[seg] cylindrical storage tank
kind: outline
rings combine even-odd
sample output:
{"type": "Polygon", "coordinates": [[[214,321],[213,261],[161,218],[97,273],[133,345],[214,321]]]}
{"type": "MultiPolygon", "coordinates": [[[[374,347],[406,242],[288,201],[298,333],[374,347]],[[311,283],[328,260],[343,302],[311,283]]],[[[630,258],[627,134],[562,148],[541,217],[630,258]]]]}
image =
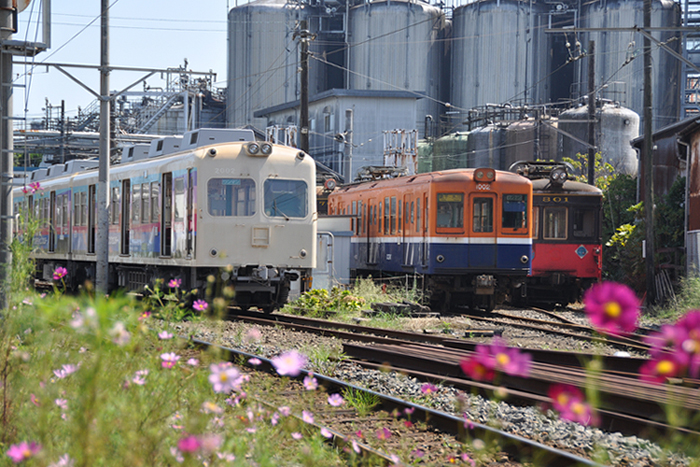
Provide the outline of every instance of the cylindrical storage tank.
{"type": "Polygon", "coordinates": [[[416,173],[425,173],[433,171],[433,141],[423,140],[419,140],[417,146],[418,160],[416,173]]]}
{"type": "Polygon", "coordinates": [[[515,0],[483,0],[455,8],[452,21],[452,57],[450,103],[458,108],[467,109],[491,103],[544,103],[548,101],[546,86],[548,46],[547,38],[545,34],[547,6],[543,3],[527,2],[515,0]]]}
{"type": "Polygon", "coordinates": [[[481,167],[487,167],[499,169],[503,166],[502,161],[504,154],[504,148],[506,132],[506,127],[502,124],[492,124],[472,130],[469,135],[469,142],[468,147],[470,154],[471,163],[470,167],[476,168],[481,167]]]}
{"type": "Polygon", "coordinates": [[[508,170],[513,163],[522,160],[532,160],[557,161],[561,159],[558,153],[558,135],[554,123],[549,120],[543,120],[532,119],[513,123],[507,127],[504,148],[504,156],[502,160],[502,165],[497,169],[508,170]]]}
{"type": "MultiPolygon", "coordinates": [[[[263,129],[267,123],[265,118],[254,118],[254,111],[299,100],[301,91],[298,69],[300,61],[299,39],[294,37],[301,20],[307,20],[312,34],[316,32],[312,28],[317,27],[318,22],[310,20],[315,8],[299,3],[291,3],[284,0],[259,0],[230,9],[228,19],[228,35],[229,41],[227,119],[230,127],[238,127],[250,124],[263,129]]],[[[309,60],[309,96],[326,90],[327,66],[315,60],[309,60]]],[[[309,52],[318,56],[324,56],[324,42],[318,39],[310,42],[309,52]]]]}
{"type": "Polygon", "coordinates": [[[469,133],[465,132],[458,132],[441,137],[435,140],[433,147],[433,157],[432,170],[436,171],[471,167],[469,157],[468,141],[469,137],[469,133]]]}
{"type": "Polygon", "coordinates": [[[424,122],[427,114],[437,119],[442,111],[441,98],[441,75],[443,51],[443,38],[446,22],[441,9],[420,1],[393,0],[367,2],[351,9],[349,14],[348,61],[349,72],[347,78],[348,88],[356,90],[414,91],[418,98],[416,127],[420,132],[419,137],[424,137],[424,122]]]}
{"type": "MultiPolygon", "coordinates": [[[[584,33],[580,34],[582,47],[586,49],[590,40],[595,41],[595,86],[601,88],[598,97],[618,102],[640,115],[644,113],[643,93],[644,81],[643,36],[635,32],[608,31],[584,33]]],[[[681,61],[652,41],[653,130],[675,123],[679,116],[679,100],[681,72],[681,61]]],[[[580,23],[580,28],[630,28],[643,25],[643,0],[606,0],[587,3],[583,6],[580,23]]],[[[681,5],[671,0],[652,0],[651,28],[677,28],[681,26],[681,5]]],[[[681,52],[680,33],[671,31],[654,31],[653,37],[677,52],[681,52]]],[[[588,83],[588,62],[585,58],[581,63],[579,83],[588,83]]],[[[578,92],[582,96],[587,94],[587,84],[582,84],[578,92]]]]}
{"type": "MultiPolygon", "coordinates": [[[[639,136],[640,117],[636,112],[613,103],[606,103],[601,107],[596,107],[596,125],[595,129],[596,145],[604,163],[609,163],[619,173],[631,175],[636,175],[638,168],[637,155],[631,144],[632,140],[639,136]]],[[[575,160],[577,154],[587,155],[589,147],[576,140],[588,141],[588,109],[585,105],[561,113],[559,117],[560,138],[563,157],[568,157],[575,160]]]]}

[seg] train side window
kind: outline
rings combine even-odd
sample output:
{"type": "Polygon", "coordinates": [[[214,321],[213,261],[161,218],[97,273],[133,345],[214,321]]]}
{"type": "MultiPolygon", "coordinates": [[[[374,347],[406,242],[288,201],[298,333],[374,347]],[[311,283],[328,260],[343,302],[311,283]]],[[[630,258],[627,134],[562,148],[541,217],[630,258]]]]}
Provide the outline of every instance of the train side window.
{"type": "Polygon", "coordinates": [[[502,228],[507,229],[519,229],[527,227],[527,195],[521,194],[504,194],[502,201],[502,228]]]}
{"type": "Polygon", "coordinates": [[[140,221],[140,215],[141,193],[141,185],[135,183],[132,187],[132,199],[131,197],[132,205],[132,214],[131,218],[133,224],[138,224],[140,221]]]}
{"type": "MultiPolygon", "coordinates": [[[[62,205],[63,215],[63,220],[62,227],[67,228],[69,224],[70,219],[69,210],[69,196],[67,193],[63,195],[62,205]]],[[[64,234],[67,234],[66,230],[64,230],[64,234]]]]}
{"type": "Polygon", "coordinates": [[[120,213],[119,206],[119,187],[112,187],[111,192],[110,214],[111,220],[111,224],[115,225],[119,224],[119,211],[120,213]]]}
{"type": "Polygon", "coordinates": [[[357,203],[356,201],[352,201],[352,207],[351,230],[356,233],[358,229],[357,226],[356,216],[357,212],[357,203]]]}
{"type": "Polygon", "coordinates": [[[87,192],[81,192],[80,195],[81,222],[80,225],[83,226],[87,226],[88,222],[88,209],[87,196],[87,192]]]}
{"type": "Polygon", "coordinates": [[[437,220],[437,228],[463,228],[464,204],[464,195],[461,193],[437,193],[437,207],[438,211],[437,220]]]}
{"type": "Polygon", "coordinates": [[[268,179],[264,181],[264,211],[267,216],[276,217],[281,217],[287,219],[291,217],[298,218],[306,217],[308,201],[306,181],[298,180],[268,179]]]}
{"type": "Polygon", "coordinates": [[[74,215],[73,224],[75,226],[80,226],[80,217],[81,213],[80,204],[80,193],[76,192],[74,192],[74,199],[73,197],[74,204],[73,217],[74,215]]]}
{"type": "Polygon", "coordinates": [[[532,221],[533,225],[533,238],[537,239],[538,237],[539,239],[539,227],[540,221],[539,223],[540,215],[540,208],[538,207],[534,207],[533,210],[533,217],[532,221]]]}
{"type": "Polygon", "coordinates": [[[160,212],[160,208],[159,197],[160,186],[159,182],[151,182],[151,222],[155,223],[159,221],[160,212]]]}
{"type": "Polygon", "coordinates": [[[482,233],[493,232],[493,198],[474,198],[473,213],[473,231],[482,233]]]}
{"type": "MultiPolygon", "coordinates": [[[[410,224],[413,225],[414,223],[414,201],[411,201],[410,206],[410,224]]],[[[408,202],[406,204],[406,212],[408,212],[409,211],[408,202]]]]}
{"type": "Polygon", "coordinates": [[[185,177],[181,176],[174,179],[174,220],[183,220],[186,213],[186,206],[185,183],[185,177]]]}
{"type": "Polygon", "coordinates": [[[589,209],[579,209],[573,209],[572,216],[573,216],[572,223],[572,233],[574,238],[590,238],[595,236],[596,218],[596,211],[589,209]]]}
{"type": "Polygon", "coordinates": [[[391,206],[389,197],[385,197],[384,212],[384,233],[387,234],[393,233],[393,229],[391,223],[391,206]]]}
{"type": "Polygon", "coordinates": [[[420,232],[421,230],[421,210],[420,199],[416,199],[416,232],[420,232]]]}
{"type": "Polygon", "coordinates": [[[141,185],[141,216],[143,224],[149,224],[151,217],[150,210],[151,204],[150,183],[145,183],[141,185]]]}
{"type": "Polygon", "coordinates": [[[382,222],[383,217],[383,213],[382,206],[383,206],[382,202],[380,202],[378,208],[377,220],[378,222],[378,232],[382,234],[383,220],[382,222]]]}
{"type": "Polygon", "coordinates": [[[213,178],[208,181],[208,211],[211,216],[250,216],[254,215],[256,211],[255,200],[255,183],[252,179],[226,178],[213,178]]]}
{"type": "Polygon", "coordinates": [[[545,207],[543,211],[543,238],[546,240],[562,240],[567,238],[567,209],[564,207],[545,207]]]}
{"type": "Polygon", "coordinates": [[[397,219],[398,219],[400,225],[400,203],[399,206],[399,214],[397,218],[397,200],[395,196],[391,198],[390,224],[391,226],[391,234],[395,234],[397,230],[397,219]]]}

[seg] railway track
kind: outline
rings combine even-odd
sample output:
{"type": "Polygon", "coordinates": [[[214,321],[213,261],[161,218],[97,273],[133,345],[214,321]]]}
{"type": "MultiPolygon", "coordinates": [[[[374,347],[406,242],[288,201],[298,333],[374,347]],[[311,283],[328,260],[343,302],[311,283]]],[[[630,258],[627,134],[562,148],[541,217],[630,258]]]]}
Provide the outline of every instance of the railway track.
{"type": "MultiPolygon", "coordinates": [[[[313,422],[297,413],[298,420],[328,434],[335,443],[348,449],[381,459],[385,464],[396,463],[397,459],[392,454],[401,445],[410,442],[420,447],[420,460],[427,465],[442,464],[448,459],[447,452],[464,441],[470,446],[478,445],[473,440],[498,442],[499,451],[490,453],[502,466],[536,465],[573,466],[599,465],[590,460],[570,452],[558,449],[478,423],[471,422],[467,425],[464,419],[417,404],[362,388],[330,377],[314,374],[323,390],[312,393],[311,400],[301,381],[305,373],[296,378],[285,379],[282,383],[284,387],[272,394],[251,395],[253,400],[274,410],[281,405],[292,405],[293,399],[302,400],[306,408],[314,411],[315,416],[313,422]],[[364,398],[376,401],[371,411],[364,413],[351,409],[333,410],[323,409],[325,396],[332,393],[347,394],[362,394],[364,398]],[[381,440],[375,433],[385,433],[381,440]]],[[[231,348],[225,348],[203,340],[191,339],[191,343],[198,349],[203,350],[215,347],[231,362],[247,365],[248,371],[262,371],[274,376],[275,371],[270,359],[231,348]],[[254,366],[247,362],[256,357],[261,363],[254,366]]]]}
{"type": "MultiPolygon", "coordinates": [[[[293,316],[277,315],[265,316],[249,314],[236,318],[259,325],[272,322],[300,331],[316,332],[348,341],[343,344],[344,351],[355,362],[368,368],[381,369],[390,368],[411,375],[424,381],[442,382],[467,391],[480,393],[487,397],[495,391],[506,392],[509,403],[520,405],[541,405],[548,402],[547,389],[553,383],[566,383],[582,388],[592,384],[600,391],[602,404],[599,410],[601,425],[604,429],[642,437],[669,432],[679,433],[700,442],[700,433],[690,421],[685,426],[670,426],[662,421],[665,417],[665,407],[669,405],[684,410],[690,415],[700,415],[700,399],[697,394],[698,381],[683,381],[684,385],[662,386],[644,383],[638,379],[639,368],[646,360],[642,358],[621,357],[535,349],[528,349],[533,361],[533,370],[528,378],[519,378],[503,375],[498,386],[472,381],[464,377],[458,362],[473,353],[478,342],[431,334],[409,333],[293,316]],[[593,361],[603,369],[592,377],[585,366],[593,361]]],[[[586,326],[574,325],[587,330],[586,326]]]]}

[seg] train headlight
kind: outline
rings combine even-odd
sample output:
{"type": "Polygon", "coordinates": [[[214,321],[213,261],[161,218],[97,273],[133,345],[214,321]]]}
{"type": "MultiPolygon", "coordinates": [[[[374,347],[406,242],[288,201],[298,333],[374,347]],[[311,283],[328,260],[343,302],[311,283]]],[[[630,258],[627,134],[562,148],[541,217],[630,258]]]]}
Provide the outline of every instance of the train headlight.
{"type": "Polygon", "coordinates": [[[211,157],[215,157],[217,153],[217,152],[216,148],[210,148],[207,152],[207,154],[211,157]]]}
{"type": "Polygon", "coordinates": [[[262,143],[260,146],[260,152],[264,155],[270,155],[272,151],[272,145],[268,143],[262,143]]]}
{"type": "Polygon", "coordinates": [[[494,182],[496,173],[494,169],[490,168],[479,168],[474,170],[474,181],[481,183],[485,183],[494,182]]]}
{"type": "Polygon", "coordinates": [[[299,160],[303,160],[305,156],[305,153],[303,151],[299,151],[296,156],[299,160]]]}
{"type": "Polygon", "coordinates": [[[520,259],[521,263],[526,264],[529,262],[529,257],[526,255],[522,255],[520,259]]]}
{"type": "Polygon", "coordinates": [[[255,155],[259,153],[260,151],[260,146],[256,143],[249,143],[246,148],[248,153],[251,155],[255,155]]]}
{"type": "Polygon", "coordinates": [[[301,249],[299,254],[301,258],[305,258],[307,255],[307,251],[305,249],[301,249]]]}
{"type": "Polygon", "coordinates": [[[566,181],[567,177],[567,172],[565,167],[556,167],[551,171],[550,175],[550,179],[553,183],[561,185],[566,181]]]}

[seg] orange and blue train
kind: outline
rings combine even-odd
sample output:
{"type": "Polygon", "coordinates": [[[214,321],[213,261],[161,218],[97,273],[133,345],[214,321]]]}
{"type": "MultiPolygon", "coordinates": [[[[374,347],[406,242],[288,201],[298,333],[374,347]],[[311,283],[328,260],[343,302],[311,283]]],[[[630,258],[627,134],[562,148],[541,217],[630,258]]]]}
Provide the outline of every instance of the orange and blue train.
{"type": "Polygon", "coordinates": [[[448,170],[346,185],[335,190],[328,198],[328,215],[352,215],[351,277],[421,275],[433,309],[443,310],[460,305],[489,310],[525,285],[532,266],[532,234],[533,184],[531,180],[515,173],[486,168],[448,170]]]}

